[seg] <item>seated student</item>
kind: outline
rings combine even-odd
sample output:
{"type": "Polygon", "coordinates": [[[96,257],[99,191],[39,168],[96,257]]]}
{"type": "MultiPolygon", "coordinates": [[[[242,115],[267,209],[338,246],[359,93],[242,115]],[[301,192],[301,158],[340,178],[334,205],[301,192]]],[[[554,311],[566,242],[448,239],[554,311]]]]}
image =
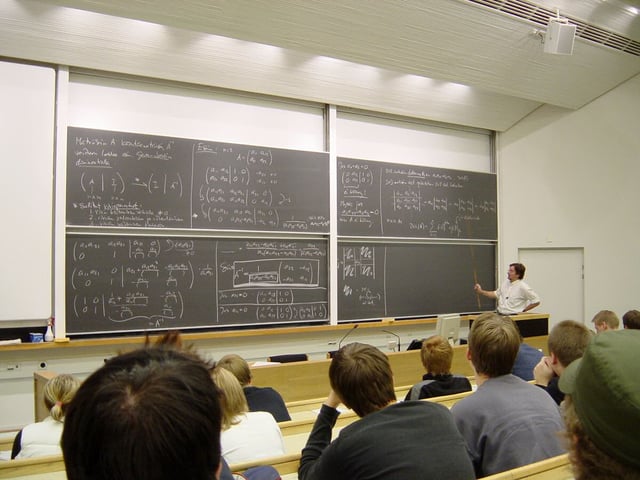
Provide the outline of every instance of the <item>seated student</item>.
{"type": "Polygon", "coordinates": [[[210,480],[219,476],[221,467],[220,446],[221,414],[218,391],[210,377],[210,366],[194,354],[178,350],[168,341],[161,345],[151,346],[113,357],[84,381],[68,408],[61,442],[68,480],[160,480],[193,479],[210,480]]]}
{"type": "Polygon", "coordinates": [[[464,392],[472,389],[471,385],[467,377],[459,375],[453,375],[450,373],[453,357],[453,348],[447,340],[437,334],[428,338],[423,342],[421,350],[421,357],[422,363],[427,373],[423,377],[423,381],[416,384],[412,388],[406,395],[405,400],[416,400],[464,392]]]}
{"type": "Polygon", "coordinates": [[[589,344],[582,358],[571,363],[560,378],[559,387],[566,395],[563,408],[567,430],[566,435],[569,442],[569,457],[576,480],[640,479],[640,377],[637,370],[637,356],[640,349],[640,331],[629,330],[612,332],[595,336],[589,344]]]}
{"type": "Polygon", "coordinates": [[[521,335],[520,338],[520,344],[513,368],[511,373],[516,376],[526,381],[534,380],[534,376],[533,371],[535,367],[543,357],[545,355],[540,350],[525,343],[521,335]]]}
{"type": "Polygon", "coordinates": [[[74,396],[80,384],[79,380],[69,374],[60,374],[48,381],[44,388],[44,401],[46,408],[50,410],[50,415],[42,421],[25,426],[17,435],[13,443],[11,458],[23,458],[48,455],[61,454],[60,439],[62,434],[64,417],[69,403],[74,396]]]}
{"type": "Polygon", "coordinates": [[[224,368],[216,367],[212,374],[213,380],[222,392],[221,400],[222,412],[222,432],[221,436],[222,454],[227,463],[233,464],[255,460],[262,458],[285,454],[284,441],[280,429],[272,415],[267,412],[250,412],[241,385],[235,376],[224,368]]]}
{"type": "Polygon", "coordinates": [[[635,310],[630,310],[626,312],[623,316],[623,325],[624,329],[640,329],[640,311],[633,309],[635,310]]]}
{"type": "Polygon", "coordinates": [[[217,362],[217,366],[227,369],[236,376],[242,387],[249,407],[249,411],[265,411],[271,413],[278,422],[287,421],[291,420],[288,410],[280,394],[271,387],[257,387],[251,385],[252,378],[250,369],[248,364],[240,355],[229,354],[224,356],[217,362]]]}
{"type": "Polygon", "coordinates": [[[548,348],[550,355],[543,357],[534,370],[535,384],[547,391],[558,405],[564,400],[564,394],[558,389],[558,380],[567,366],[576,359],[581,358],[593,335],[584,324],[571,320],[566,320],[559,323],[552,328],[548,338],[548,348]]]}
{"type": "Polygon", "coordinates": [[[473,469],[466,452],[464,442],[454,424],[447,407],[431,402],[396,402],[391,368],[387,356],[373,346],[352,342],[337,351],[330,364],[329,377],[332,390],[321,408],[306,445],[302,451],[298,475],[299,480],[379,480],[400,479],[423,480],[440,478],[475,479],[473,469]],[[339,414],[337,407],[341,403],[354,410],[361,419],[341,429],[339,436],[331,442],[332,430],[339,414]]]}
{"type": "Polygon", "coordinates": [[[469,332],[467,356],[475,372],[477,391],[459,401],[450,409],[456,424],[466,441],[468,451],[478,477],[487,476],[565,453],[557,434],[564,429],[558,407],[549,395],[536,386],[526,382],[510,373],[520,345],[520,335],[516,325],[510,318],[493,313],[486,313],[479,316],[473,323],[469,332]]]}
{"type": "Polygon", "coordinates": [[[615,330],[619,328],[620,322],[619,318],[613,311],[607,310],[601,310],[593,317],[592,322],[594,325],[596,333],[601,333],[610,330],[615,330]]]}

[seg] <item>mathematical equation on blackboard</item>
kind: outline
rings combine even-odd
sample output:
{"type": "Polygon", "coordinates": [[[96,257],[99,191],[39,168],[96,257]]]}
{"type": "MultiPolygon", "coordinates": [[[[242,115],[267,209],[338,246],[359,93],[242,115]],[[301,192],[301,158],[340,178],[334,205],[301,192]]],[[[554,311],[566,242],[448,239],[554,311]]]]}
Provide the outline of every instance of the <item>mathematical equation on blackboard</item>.
{"type": "Polygon", "coordinates": [[[67,332],[72,333],[94,333],[156,329],[305,322],[328,319],[327,269],[327,249],[325,241],[244,240],[192,238],[87,236],[68,236],[67,241],[67,332]]]}
{"type": "Polygon", "coordinates": [[[473,312],[495,308],[493,301],[478,297],[472,289],[476,279],[490,289],[495,282],[495,246],[489,245],[428,243],[424,244],[398,243],[365,243],[355,242],[338,242],[338,316],[340,320],[371,319],[386,317],[409,317],[454,312],[473,312]]]}
{"type": "Polygon", "coordinates": [[[481,173],[339,158],[338,163],[338,231],[339,235],[368,236],[416,237],[464,239],[497,239],[497,203],[495,175],[481,173]]]}
{"type": "Polygon", "coordinates": [[[67,160],[67,222],[71,225],[120,227],[221,229],[302,232],[329,232],[329,170],[327,154],[137,134],[86,129],[70,127],[68,131],[67,160]]]}

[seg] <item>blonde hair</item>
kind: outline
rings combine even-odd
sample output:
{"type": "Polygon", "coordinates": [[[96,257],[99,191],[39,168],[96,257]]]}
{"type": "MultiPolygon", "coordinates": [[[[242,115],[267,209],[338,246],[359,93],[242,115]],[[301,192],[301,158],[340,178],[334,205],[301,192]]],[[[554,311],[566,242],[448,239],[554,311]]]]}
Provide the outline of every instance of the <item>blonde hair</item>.
{"type": "Polygon", "coordinates": [[[435,335],[426,339],[423,343],[421,350],[421,358],[423,366],[427,372],[436,375],[444,375],[450,373],[453,356],[453,348],[446,339],[439,335],[435,335]]]}
{"type": "Polygon", "coordinates": [[[73,398],[80,385],[80,381],[71,375],[65,374],[60,374],[48,381],[44,388],[44,402],[47,409],[49,409],[51,417],[57,421],[63,421],[66,410],[69,403],[73,398]]]}
{"type": "Polygon", "coordinates": [[[249,365],[243,358],[236,354],[228,354],[219,359],[216,365],[229,371],[235,375],[243,387],[247,385],[251,382],[251,373],[249,365]]]}
{"type": "Polygon", "coordinates": [[[619,329],[620,321],[618,317],[613,311],[607,310],[601,310],[593,317],[592,321],[595,325],[599,325],[606,324],[611,329],[619,329]]]}
{"type": "Polygon", "coordinates": [[[222,367],[216,366],[212,373],[212,377],[214,382],[221,392],[222,422],[222,429],[226,430],[240,421],[236,417],[249,411],[247,401],[244,392],[240,383],[234,374],[222,367]]]}

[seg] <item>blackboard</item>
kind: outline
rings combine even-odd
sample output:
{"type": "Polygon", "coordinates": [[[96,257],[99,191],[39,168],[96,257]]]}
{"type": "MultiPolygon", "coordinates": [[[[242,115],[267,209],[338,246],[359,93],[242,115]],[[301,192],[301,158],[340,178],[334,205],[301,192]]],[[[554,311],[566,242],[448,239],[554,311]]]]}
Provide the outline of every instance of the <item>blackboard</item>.
{"type": "Polygon", "coordinates": [[[69,127],[67,139],[67,221],[68,225],[149,228],[183,228],[327,233],[329,229],[329,157],[327,153],[299,151],[189,139],[69,127]]]}
{"type": "Polygon", "coordinates": [[[385,317],[411,317],[453,312],[466,313],[495,309],[495,301],[476,295],[473,289],[476,279],[487,290],[493,289],[495,284],[495,247],[491,245],[453,244],[430,244],[338,242],[338,320],[377,319],[385,317]]]}
{"type": "Polygon", "coordinates": [[[68,235],[66,243],[66,332],[71,335],[161,329],[183,329],[232,325],[257,325],[299,323],[328,320],[327,263],[327,240],[261,240],[132,236],[68,235]]]}
{"type": "Polygon", "coordinates": [[[496,178],[494,174],[360,160],[339,157],[337,166],[338,198],[338,235],[345,236],[407,237],[493,240],[497,240],[497,201],[496,178]]]}

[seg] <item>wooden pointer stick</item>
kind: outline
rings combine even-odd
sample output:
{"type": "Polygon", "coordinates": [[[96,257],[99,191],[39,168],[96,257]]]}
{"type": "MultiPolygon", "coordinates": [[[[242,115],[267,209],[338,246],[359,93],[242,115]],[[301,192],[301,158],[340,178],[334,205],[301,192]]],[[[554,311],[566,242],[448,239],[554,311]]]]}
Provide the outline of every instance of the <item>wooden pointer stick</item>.
{"type": "MultiPolygon", "coordinates": [[[[470,244],[470,247],[472,263],[474,282],[474,286],[478,283],[477,270],[477,265],[474,246],[470,244]]],[[[480,310],[482,310],[480,296],[476,290],[476,296],[478,308],[480,310]]],[[[468,217],[466,222],[467,232],[470,235],[470,225],[468,217]]]]}
{"type": "MultiPolygon", "coordinates": [[[[475,251],[473,245],[470,245],[472,261],[473,271],[474,281],[474,285],[478,284],[477,269],[475,255],[475,251]]],[[[476,297],[477,301],[478,309],[481,310],[481,302],[479,292],[476,291],[476,297]]]]}

